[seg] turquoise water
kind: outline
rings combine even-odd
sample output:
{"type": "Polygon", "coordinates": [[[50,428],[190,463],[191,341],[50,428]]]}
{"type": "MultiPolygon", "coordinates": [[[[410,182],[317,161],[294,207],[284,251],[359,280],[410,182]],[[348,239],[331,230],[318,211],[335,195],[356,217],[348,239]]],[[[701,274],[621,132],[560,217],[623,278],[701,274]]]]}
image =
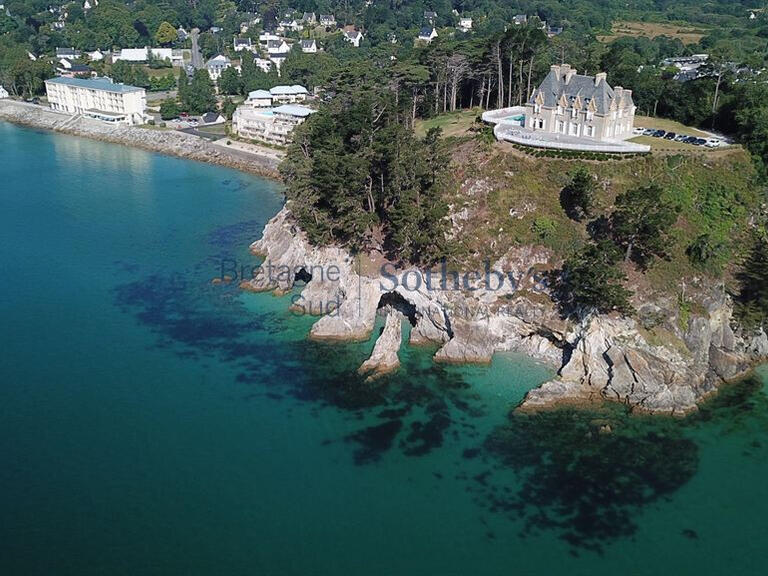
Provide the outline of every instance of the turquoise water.
{"type": "Polygon", "coordinates": [[[760,574],[767,559],[768,408],[762,383],[737,386],[693,421],[626,418],[620,412],[508,418],[508,412],[528,390],[550,376],[549,370],[520,357],[500,355],[490,367],[442,367],[431,364],[431,349],[404,349],[402,370],[370,386],[353,374],[374,343],[323,345],[305,340],[312,319],[289,314],[287,298],[240,293],[234,286],[212,284],[224,257],[252,263],[246,249],[283,202],[278,185],[233,171],[70,137],[32,131],[0,123],[0,266],[4,281],[0,287],[0,574],[265,574],[269,575],[518,574],[760,574]],[[608,421],[615,433],[600,436],[595,430],[608,421]]]}

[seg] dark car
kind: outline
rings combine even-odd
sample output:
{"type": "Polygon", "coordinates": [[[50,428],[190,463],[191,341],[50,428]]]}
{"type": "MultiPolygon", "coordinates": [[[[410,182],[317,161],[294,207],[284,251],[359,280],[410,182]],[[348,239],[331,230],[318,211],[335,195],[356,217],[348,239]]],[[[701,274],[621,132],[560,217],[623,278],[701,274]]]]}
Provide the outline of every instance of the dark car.
{"type": "Polygon", "coordinates": [[[665,136],[666,132],[667,131],[663,130],[659,129],[660,130],[656,130],[656,132],[652,135],[660,138],[665,136]]]}
{"type": "Polygon", "coordinates": [[[703,146],[701,145],[706,145],[707,141],[706,139],[701,138],[697,138],[694,143],[696,145],[703,146]]]}
{"type": "Polygon", "coordinates": [[[689,136],[683,140],[683,142],[691,144],[697,140],[697,138],[693,136],[689,136]]]}
{"type": "Polygon", "coordinates": [[[676,137],[676,133],[672,132],[667,132],[664,138],[668,140],[672,140],[676,137]]]}

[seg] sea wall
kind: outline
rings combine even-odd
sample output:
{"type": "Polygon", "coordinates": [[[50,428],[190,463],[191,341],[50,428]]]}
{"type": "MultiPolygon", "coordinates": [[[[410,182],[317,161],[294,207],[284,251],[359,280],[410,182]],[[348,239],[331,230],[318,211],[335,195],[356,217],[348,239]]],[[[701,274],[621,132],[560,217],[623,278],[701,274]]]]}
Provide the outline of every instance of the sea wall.
{"type": "Polygon", "coordinates": [[[563,320],[534,270],[551,257],[545,249],[527,246],[513,248],[491,267],[511,280],[499,289],[447,289],[443,286],[429,288],[428,271],[412,269],[363,272],[360,262],[339,246],[318,247],[311,245],[290,214],[290,203],[266,225],[262,238],[251,246],[252,252],[265,258],[255,276],[240,285],[246,290],[287,292],[300,280],[307,283],[293,306],[319,316],[310,333],[310,338],[338,340],[366,340],[373,332],[377,313],[386,315],[388,325],[379,337],[369,364],[386,371],[394,369],[401,339],[394,337],[393,311],[411,323],[410,345],[436,344],[435,362],[488,363],[496,352],[515,350],[556,368],[558,377],[529,392],[519,409],[539,410],[561,405],[614,401],[639,411],[682,415],[695,410],[699,401],[716,390],[720,383],[745,376],[755,364],[768,358],[768,337],[765,333],[737,334],[732,327],[732,305],[727,295],[716,290],[701,300],[699,312],[683,321],[672,301],[644,302],[636,319],[614,315],[591,315],[578,322],[563,320]]]}
{"type": "Polygon", "coordinates": [[[136,147],[155,152],[228,167],[271,178],[278,178],[279,155],[272,152],[262,154],[245,152],[241,150],[231,150],[191,134],[147,126],[139,127],[115,126],[97,120],[55,112],[43,106],[6,99],[0,99],[0,119],[35,128],[55,131],[102,141],[136,147]]]}

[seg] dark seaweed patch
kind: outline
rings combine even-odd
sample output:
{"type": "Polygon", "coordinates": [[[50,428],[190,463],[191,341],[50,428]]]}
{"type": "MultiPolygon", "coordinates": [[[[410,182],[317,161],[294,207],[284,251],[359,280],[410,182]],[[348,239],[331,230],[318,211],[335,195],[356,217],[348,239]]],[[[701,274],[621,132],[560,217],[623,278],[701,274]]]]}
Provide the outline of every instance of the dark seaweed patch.
{"type": "Polygon", "coordinates": [[[615,409],[609,415],[612,433],[599,433],[607,415],[567,410],[531,415],[512,414],[507,424],[494,431],[484,446],[505,465],[518,473],[522,486],[518,492],[499,495],[499,489],[484,491],[485,503],[490,509],[522,517],[525,521],[526,533],[544,528],[558,531],[561,537],[573,546],[600,551],[603,545],[613,539],[632,535],[636,529],[635,517],[641,508],[676,491],[693,477],[698,467],[698,450],[695,443],[683,435],[683,428],[679,423],[660,417],[647,418],[629,417],[615,409]]]}
{"type": "Polygon", "coordinates": [[[379,460],[383,454],[389,450],[393,444],[395,438],[401,429],[403,424],[401,420],[390,420],[383,423],[365,428],[350,435],[347,438],[356,442],[358,446],[354,453],[354,459],[356,464],[367,464],[379,460]]]}

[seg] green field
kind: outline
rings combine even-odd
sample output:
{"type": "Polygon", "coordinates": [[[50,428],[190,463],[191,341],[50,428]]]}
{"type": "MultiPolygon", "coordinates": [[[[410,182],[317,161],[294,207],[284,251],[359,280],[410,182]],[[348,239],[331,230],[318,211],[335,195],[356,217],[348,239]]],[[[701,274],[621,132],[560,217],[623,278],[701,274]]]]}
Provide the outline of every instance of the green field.
{"type": "Polygon", "coordinates": [[[450,113],[442,114],[435,117],[424,120],[417,120],[414,127],[415,132],[417,136],[423,137],[430,128],[440,127],[443,131],[443,136],[448,137],[463,136],[468,134],[477,117],[482,111],[478,108],[468,109],[450,113]]]}

